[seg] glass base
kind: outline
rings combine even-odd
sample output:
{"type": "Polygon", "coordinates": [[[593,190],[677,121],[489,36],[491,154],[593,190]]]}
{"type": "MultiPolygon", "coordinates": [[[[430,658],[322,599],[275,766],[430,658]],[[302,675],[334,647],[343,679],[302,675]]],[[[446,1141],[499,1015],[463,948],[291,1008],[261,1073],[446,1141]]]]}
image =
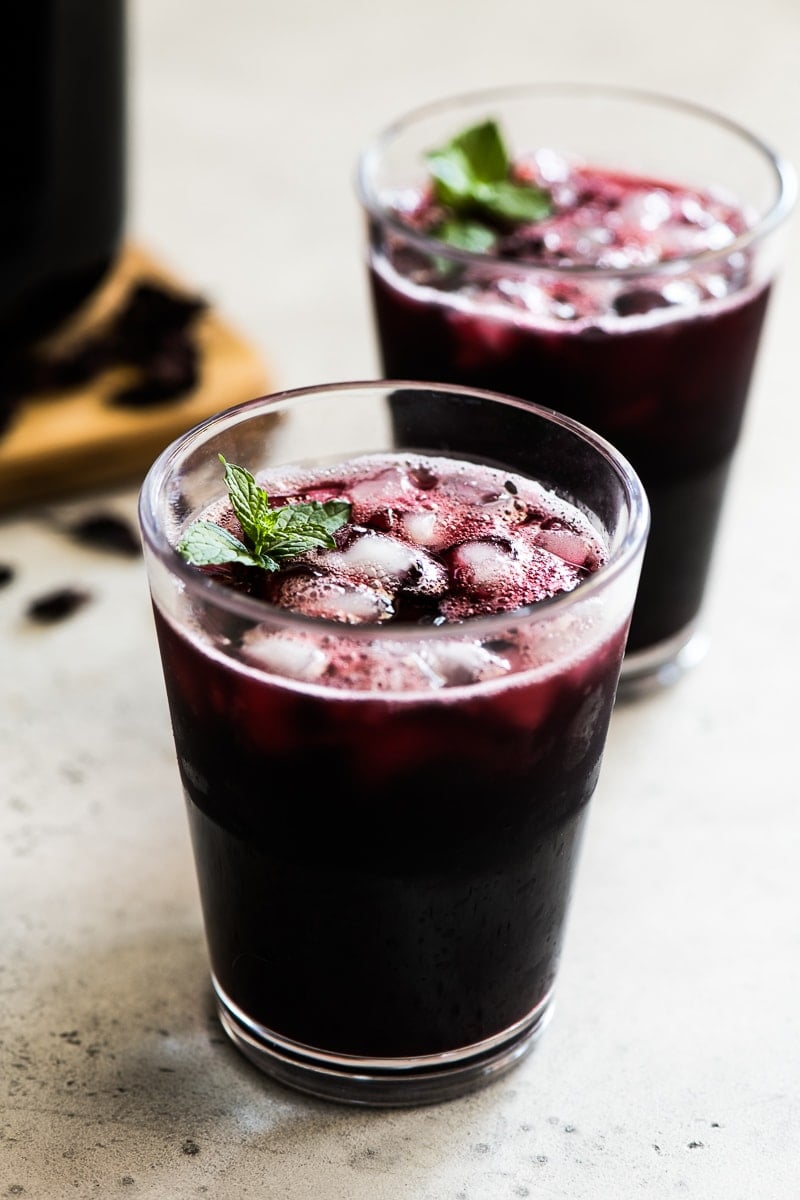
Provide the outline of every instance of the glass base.
{"type": "Polygon", "coordinates": [[[692,623],[672,638],[653,646],[624,656],[616,699],[623,701],[638,699],[673,686],[705,657],[709,643],[708,637],[692,623]]]}
{"type": "Polygon", "coordinates": [[[284,1039],[247,1018],[232,1002],[212,976],[220,1020],[225,1031],[238,1049],[262,1071],[283,1084],[314,1096],[347,1104],[375,1107],[404,1107],[434,1103],[462,1096],[498,1078],[515,1065],[532,1049],[553,1013],[552,992],[520,1022],[485,1041],[442,1054],[396,1058],[372,1058],[333,1054],[284,1039]]]}

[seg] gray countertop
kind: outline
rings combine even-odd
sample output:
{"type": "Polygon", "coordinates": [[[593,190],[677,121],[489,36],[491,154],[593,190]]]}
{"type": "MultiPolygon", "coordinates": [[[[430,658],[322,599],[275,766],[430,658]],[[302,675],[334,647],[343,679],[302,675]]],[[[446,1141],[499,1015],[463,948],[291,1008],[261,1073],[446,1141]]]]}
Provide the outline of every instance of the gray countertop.
{"type": "MultiPolygon", "coordinates": [[[[800,279],[796,222],[769,321],[730,491],[705,616],[712,644],[704,662],[672,691],[615,710],[576,887],[553,1020],[535,1053],[506,1078],[466,1099],[415,1110],[369,1112],[306,1099],[267,1081],[227,1043],[213,1015],[195,882],[142,562],[79,547],[62,532],[72,516],[101,505],[134,519],[135,487],[19,513],[0,522],[0,561],[14,565],[16,578],[0,594],[0,1197],[249,1197],[447,1200],[620,1200],[682,1196],[716,1200],[795,1200],[800,1193],[800,884],[800,789],[797,768],[800,561],[796,531],[800,413],[796,392],[800,279]],[[89,590],[92,601],[61,624],[37,627],[24,617],[29,600],[63,584],[89,590]]],[[[408,106],[468,87],[541,78],[617,81],[672,92],[726,111],[800,162],[800,13],[794,0],[766,0],[755,9],[736,0],[678,0],[658,13],[635,0],[550,6],[409,1],[395,6],[356,3],[142,0],[131,5],[131,232],[195,284],[268,357],[280,387],[377,374],[352,177],[358,147],[381,125],[408,106]]]]}

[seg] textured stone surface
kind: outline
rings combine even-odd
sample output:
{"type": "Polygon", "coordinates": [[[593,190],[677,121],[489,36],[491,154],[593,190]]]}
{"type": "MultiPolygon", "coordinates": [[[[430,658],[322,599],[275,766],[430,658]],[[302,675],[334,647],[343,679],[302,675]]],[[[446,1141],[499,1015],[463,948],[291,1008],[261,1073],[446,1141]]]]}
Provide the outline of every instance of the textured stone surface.
{"type": "MultiPolygon", "coordinates": [[[[77,512],[98,510],[100,499],[21,514],[0,523],[0,561],[15,568],[0,603],[0,1197],[280,1198],[284,1200],[620,1200],[682,1196],[711,1200],[795,1200],[800,1191],[798,1152],[800,1043],[798,941],[797,626],[798,554],[783,521],[797,509],[796,324],[800,301],[796,231],[775,301],[730,497],[706,616],[714,637],[708,659],[672,693],[617,710],[587,836],[552,1023],[534,1055],[504,1080],[467,1099],[415,1111],[366,1112],[301,1098],[263,1079],[224,1039],[212,1012],[197,898],[142,562],[76,544],[60,531],[77,512]],[[60,624],[34,625],[24,615],[32,599],[64,586],[87,591],[91,600],[60,624]]],[[[543,8],[504,0],[492,4],[372,6],[305,0],[279,9],[256,0],[132,5],[132,228],[260,342],[285,386],[376,374],[351,173],[358,147],[380,124],[408,105],[476,84],[554,77],[613,79],[685,94],[745,120],[800,162],[800,15],[787,0],[764,0],[755,19],[749,5],[676,1],[657,22],[634,0],[543,8]]],[[[133,518],[135,495],[102,496],[102,505],[133,518]]]]}

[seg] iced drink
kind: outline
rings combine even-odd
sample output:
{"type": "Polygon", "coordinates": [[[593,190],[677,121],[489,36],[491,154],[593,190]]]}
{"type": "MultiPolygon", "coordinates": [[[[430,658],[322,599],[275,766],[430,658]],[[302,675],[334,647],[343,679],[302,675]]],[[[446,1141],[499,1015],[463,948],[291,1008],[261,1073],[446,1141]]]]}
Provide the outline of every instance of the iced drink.
{"type": "Polygon", "coordinates": [[[691,640],[702,604],[731,461],[739,436],[774,272],[774,231],[791,203],[789,171],[753,139],[721,120],[672,102],[615,91],[542,87],[467,97],[418,112],[397,125],[363,157],[359,184],[368,219],[369,276],[383,371],[388,377],[436,380],[487,388],[554,406],[601,433],[631,460],[645,483],[652,510],[652,526],[622,676],[667,675],[691,640]]]}
{"type": "Polygon", "coordinates": [[[372,385],[344,387],[248,405],[201,427],[181,471],[203,477],[190,500],[185,486],[164,528],[158,474],[181,461],[157,464],[143,490],[142,511],[157,629],[196,862],[212,971],[222,1022],[236,1043],[264,1069],[294,1086],[334,1098],[374,1104],[413,1103],[456,1095],[510,1066],[530,1048],[549,1017],[570,892],[589,800],[595,790],[621,663],[647,521],[646,504],[628,464],[576,426],[481,393],[372,385]],[[325,540],[264,570],[238,558],[197,564],[187,550],[187,530],[246,542],[216,455],[248,449],[244,491],[261,490],[273,511],[326,511],[342,518],[325,540]],[[303,466],[271,461],[261,423],[274,406],[331,405],[332,416],[366,402],[365,417],[394,413],[394,443],[334,456],[302,453],[303,466]],[[427,447],[405,447],[397,440],[398,415],[424,398],[440,418],[440,435],[427,447]],[[459,456],[459,432],[488,433],[485,462],[459,456]],[[525,427],[539,448],[540,474],[528,449],[517,462],[507,433],[525,427]]]}

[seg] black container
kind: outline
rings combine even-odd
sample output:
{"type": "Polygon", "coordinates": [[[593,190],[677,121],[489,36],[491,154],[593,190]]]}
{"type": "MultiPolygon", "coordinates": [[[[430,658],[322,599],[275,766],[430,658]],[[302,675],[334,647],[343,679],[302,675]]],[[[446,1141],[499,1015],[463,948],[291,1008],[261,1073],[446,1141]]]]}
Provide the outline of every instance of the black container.
{"type": "Polygon", "coordinates": [[[52,331],[88,298],[109,270],[119,250],[124,224],[126,188],[126,0],[24,0],[6,7],[0,59],[0,347],[17,349],[52,331]]]}

